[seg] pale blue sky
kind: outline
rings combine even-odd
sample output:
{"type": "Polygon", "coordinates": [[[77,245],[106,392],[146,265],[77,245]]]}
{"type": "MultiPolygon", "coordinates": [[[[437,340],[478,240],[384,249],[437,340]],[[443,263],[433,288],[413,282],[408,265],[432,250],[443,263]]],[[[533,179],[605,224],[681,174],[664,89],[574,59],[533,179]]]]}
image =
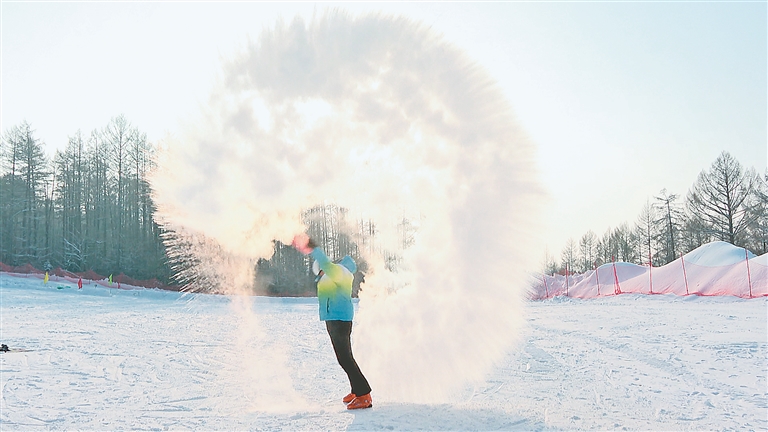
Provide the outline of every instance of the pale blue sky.
{"type": "Polygon", "coordinates": [[[623,222],[633,222],[646,200],[664,188],[683,196],[702,169],[707,168],[723,149],[729,151],[744,164],[765,172],[768,149],[767,3],[600,3],[289,3],[2,3],[2,131],[26,118],[50,150],[63,147],[77,128],[86,133],[106,125],[111,117],[122,113],[154,142],[179,128],[178,122],[195,114],[207,97],[220,66],[219,58],[227,58],[279,18],[290,21],[297,13],[307,18],[332,6],[357,14],[373,11],[405,15],[430,26],[484,67],[496,80],[518,115],[519,122],[538,146],[543,181],[551,196],[542,245],[557,255],[569,237],[577,239],[589,228],[599,234],[623,222]]]}

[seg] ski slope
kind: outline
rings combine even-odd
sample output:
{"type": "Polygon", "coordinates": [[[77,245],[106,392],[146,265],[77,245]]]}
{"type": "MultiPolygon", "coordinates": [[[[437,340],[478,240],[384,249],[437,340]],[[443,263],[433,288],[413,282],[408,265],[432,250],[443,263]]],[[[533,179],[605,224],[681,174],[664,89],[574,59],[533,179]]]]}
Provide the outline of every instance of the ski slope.
{"type": "Polygon", "coordinates": [[[201,295],[188,296],[151,289],[114,289],[88,284],[80,291],[74,283],[52,280],[45,286],[40,278],[0,274],[0,314],[3,344],[33,351],[0,354],[0,430],[120,429],[195,430],[573,430],[763,430],[768,427],[766,297],[751,299],[728,297],[621,295],[588,300],[559,297],[527,304],[527,325],[522,343],[505,357],[484,381],[466,388],[449,403],[405,403],[377,398],[373,381],[374,409],[348,412],[339,400],[348,390],[343,373],[336,363],[323,325],[318,321],[315,300],[201,295]]]}

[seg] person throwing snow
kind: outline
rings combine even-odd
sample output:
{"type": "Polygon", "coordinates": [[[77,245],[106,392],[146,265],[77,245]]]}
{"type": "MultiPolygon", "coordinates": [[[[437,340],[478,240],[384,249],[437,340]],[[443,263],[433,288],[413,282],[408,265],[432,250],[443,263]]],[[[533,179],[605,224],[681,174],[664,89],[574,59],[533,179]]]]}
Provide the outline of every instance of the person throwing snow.
{"type": "Polygon", "coordinates": [[[331,261],[309,236],[305,234],[301,234],[294,237],[292,245],[300,252],[305,255],[309,255],[314,259],[313,271],[317,277],[317,290],[320,320],[325,322],[337,360],[347,375],[351,386],[351,392],[342,399],[349,409],[362,409],[372,407],[371,388],[354,359],[351,347],[351,333],[354,310],[351,298],[352,287],[356,265],[353,259],[349,256],[345,256],[338,264],[331,261]]]}

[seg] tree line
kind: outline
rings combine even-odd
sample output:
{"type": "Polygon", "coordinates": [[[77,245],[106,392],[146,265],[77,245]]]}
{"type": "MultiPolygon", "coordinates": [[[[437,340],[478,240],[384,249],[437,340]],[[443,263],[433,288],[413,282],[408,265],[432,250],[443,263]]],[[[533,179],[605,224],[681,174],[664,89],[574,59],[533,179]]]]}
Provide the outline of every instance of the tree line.
{"type": "Polygon", "coordinates": [[[51,159],[45,155],[43,142],[36,138],[31,125],[25,121],[5,131],[0,148],[0,261],[11,266],[30,264],[39,269],[48,270],[57,267],[73,272],[92,270],[100,274],[125,274],[137,279],[156,278],[167,281],[169,274],[160,228],[153,218],[155,210],[147,175],[152,166],[154,148],[148,141],[146,135],[133,126],[122,115],[112,119],[107,125],[86,135],[79,131],[70,136],[64,150],[57,150],[51,159]]]}
{"type": "Polygon", "coordinates": [[[634,223],[623,223],[617,227],[609,229],[600,237],[590,230],[577,241],[569,239],[561,253],[559,263],[552,255],[545,254],[543,270],[546,274],[562,273],[566,271],[584,272],[613,260],[645,265],[661,266],[706,243],[718,240],[749,249],[759,255],[768,252],[768,171],[761,176],[752,168],[746,169],[727,152],[722,152],[709,168],[702,171],[695,182],[684,197],[663,189],[645,204],[634,223]]]}
{"type": "MultiPolygon", "coordinates": [[[[52,158],[45,156],[44,147],[29,123],[23,122],[6,130],[0,143],[0,262],[12,266],[28,264],[47,270],[57,267],[73,272],[94,271],[102,275],[123,273],[135,279],[158,279],[166,283],[174,283],[172,265],[186,265],[169,259],[164,241],[173,235],[157,223],[147,175],[152,168],[155,149],[146,136],[121,115],[114,118],[104,127],[84,135],[80,130],[71,135],[64,150],[57,150],[52,158]]],[[[547,253],[543,272],[551,274],[568,270],[582,272],[613,260],[642,264],[663,265],[707,242],[720,239],[760,254],[768,252],[768,171],[762,177],[752,169],[746,169],[727,152],[723,152],[707,170],[703,170],[685,197],[662,190],[644,205],[634,224],[624,223],[599,236],[590,230],[577,241],[569,239],[558,261],[547,253]]],[[[383,257],[388,268],[397,269],[401,259],[399,251],[384,250],[378,243],[376,223],[370,220],[349,221],[348,210],[335,205],[323,204],[307,210],[302,214],[309,232],[334,260],[349,254],[359,263],[356,290],[367,268],[363,255],[376,251],[383,257]]],[[[272,257],[256,261],[255,291],[262,294],[279,295],[304,295],[315,291],[310,262],[287,245],[275,241],[272,257]]],[[[402,236],[400,250],[409,247],[418,228],[418,221],[403,217],[397,228],[402,236]]]]}
{"type": "MultiPolygon", "coordinates": [[[[184,241],[173,232],[157,223],[148,175],[153,166],[154,147],[147,139],[146,135],[120,115],[111,119],[107,125],[86,135],[78,131],[68,138],[67,146],[48,159],[44,151],[44,143],[35,137],[35,131],[29,123],[23,122],[6,130],[0,142],[0,262],[10,266],[30,264],[37,269],[50,270],[59,267],[72,273],[92,271],[102,275],[123,273],[134,279],[157,279],[164,283],[182,287],[192,283],[215,290],[216,281],[196,281],[183,279],[191,274],[199,276],[197,272],[184,271],[199,265],[200,258],[190,254],[193,248],[175,244],[184,241]]],[[[354,287],[357,291],[367,269],[361,248],[381,253],[388,267],[395,268],[401,259],[399,253],[384,251],[376,244],[378,231],[375,222],[368,220],[348,222],[348,209],[332,204],[324,204],[305,210],[302,216],[309,233],[333,260],[350,254],[359,265],[354,287]]],[[[255,264],[254,293],[272,295],[313,295],[315,290],[311,262],[288,245],[275,241],[270,259],[259,259],[255,264]]],[[[400,227],[404,249],[412,242],[416,225],[404,217],[400,227]]]]}

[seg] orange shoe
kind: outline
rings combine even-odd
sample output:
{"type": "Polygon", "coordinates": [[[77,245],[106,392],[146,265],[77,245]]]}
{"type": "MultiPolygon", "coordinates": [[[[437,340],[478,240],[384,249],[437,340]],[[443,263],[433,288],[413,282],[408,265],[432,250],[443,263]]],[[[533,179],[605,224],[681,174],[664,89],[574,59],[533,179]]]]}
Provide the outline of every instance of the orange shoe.
{"type": "Polygon", "coordinates": [[[347,405],[347,409],[351,410],[354,409],[363,409],[372,407],[372,399],[370,393],[356,397],[347,405]]]}
{"type": "Polygon", "coordinates": [[[344,404],[348,404],[354,400],[356,396],[354,393],[349,393],[351,394],[346,395],[342,400],[344,404]]]}

